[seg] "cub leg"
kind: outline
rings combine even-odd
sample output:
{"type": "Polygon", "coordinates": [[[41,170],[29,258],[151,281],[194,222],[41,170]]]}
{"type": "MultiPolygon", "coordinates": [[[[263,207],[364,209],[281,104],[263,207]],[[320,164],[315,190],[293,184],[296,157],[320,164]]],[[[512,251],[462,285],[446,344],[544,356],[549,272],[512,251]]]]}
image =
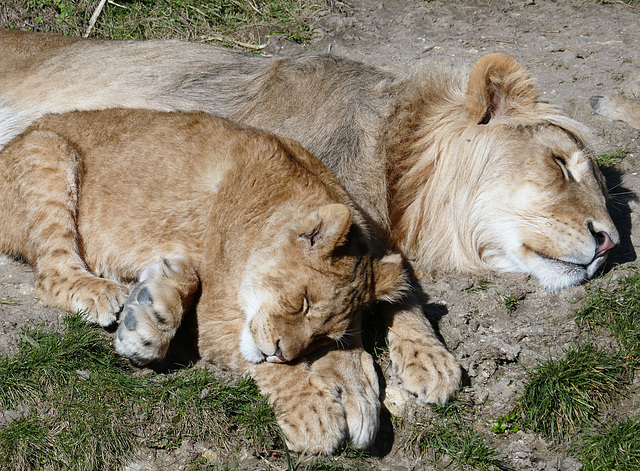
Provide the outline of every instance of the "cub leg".
{"type": "Polygon", "coordinates": [[[2,153],[3,165],[7,165],[5,204],[5,229],[2,235],[2,249],[23,255],[35,268],[36,295],[49,304],[73,311],[83,311],[89,321],[105,326],[112,324],[126,297],[125,287],[117,282],[96,276],[88,270],[79,252],[76,220],[78,196],[78,171],[79,163],[76,149],[65,139],[56,133],[45,131],[32,131],[17,139],[2,153]]]}
{"type": "Polygon", "coordinates": [[[384,313],[388,328],[388,339],[392,369],[402,382],[406,390],[414,395],[423,402],[443,405],[459,388],[461,377],[461,367],[452,354],[448,352],[436,335],[431,324],[424,314],[419,301],[410,298],[402,304],[386,306],[384,313]]]}
{"type": "Polygon", "coordinates": [[[279,425],[286,437],[287,445],[292,451],[330,454],[344,441],[350,442],[355,448],[365,449],[372,444],[378,431],[380,406],[379,393],[379,384],[372,357],[360,347],[343,350],[331,347],[318,350],[314,355],[293,363],[261,363],[252,365],[251,374],[260,389],[277,411],[279,425]]]}
{"type": "Polygon", "coordinates": [[[117,331],[115,346],[117,352],[140,364],[145,364],[162,360],[166,354],[170,343],[182,321],[183,316],[192,304],[195,293],[199,286],[199,279],[193,266],[187,258],[175,257],[162,260],[147,267],[140,276],[139,282],[133,289],[122,310],[122,319],[117,331]]]}

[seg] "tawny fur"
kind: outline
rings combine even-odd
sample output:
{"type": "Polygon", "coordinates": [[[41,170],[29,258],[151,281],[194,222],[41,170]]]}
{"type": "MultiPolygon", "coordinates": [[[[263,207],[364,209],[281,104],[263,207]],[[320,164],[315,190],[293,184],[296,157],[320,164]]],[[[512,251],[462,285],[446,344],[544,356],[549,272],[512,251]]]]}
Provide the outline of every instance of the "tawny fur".
{"type": "Polygon", "coordinates": [[[612,120],[616,120],[625,122],[634,128],[640,131],[640,99],[614,95],[612,96],[595,96],[590,98],[591,105],[595,112],[604,116],[612,120]]]}
{"type": "MultiPolygon", "coordinates": [[[[45,116],[0,151],[0,251],[22,256],[35,267],[37,295],[53,305],[70,310],[83,310],[91,321],[109,326],[123,309],[116,337],[116,350],[142,364],[162,360],[186,313],[193,309],[197,325],[197,347],[201,357],[241,373],[249,373],[280,413],[279,421],[292,450],[329,454],[345,439],[360,449],[370,445],[378,428],[379,386],[372,359],[362,348],[359,333],[360,312],[379,299],[392,302],[404,296],[408,285],[402,258],[396,254],[383,255],[383,250],[368,236],[360,214],[333,174],[298,144],[202,113],[171,113],[116,109],[45,116]]],[[[428,386],[446,397],[460,378],[457,363],[449,356],[454,385],[434,383],[428,386]]],[[[422,331],[425,341],[438,342],[427,324],[422,331]]],[[[433,352],[445,350],[438,344],[433,352]]]]}
{"type": "Polygon", "coordinates": [[[620,237],[607,213],[600,173],[585,150],[589,141],[584,128],[541,100],[525,69],[515,60],[499,53],[482,57],[468,75],[424,63],[408,74],[386,72],[331,55],[310,55],[273,59],[242,55],[208,45],[173,41],[125,42],[61,38],[55,49],[55,37],[6,31],[0,33],[0,144],[24,129],[33,118],[44,112],[119,106],[186,110],[201,109],[296,139],[335,172],[383,241],[400,249],[424,271],[472,274],[488,270],[525,272],[536,276],[547,289],[555,290],[576,284],[593,275],[620,237]],[[532,175],[545,177],[546,185],[536,185],[532,175]],[[565,181],[557,176],[579,174],[579,178],[565,181]],[[562,168],[553,162],[570,162],[574,168],[562,168]],[[513,198],[514,191],[525,186],[521,198],[513,198]],[[551,154],[550,147],[566,151],[561,155],[551,154]]]}

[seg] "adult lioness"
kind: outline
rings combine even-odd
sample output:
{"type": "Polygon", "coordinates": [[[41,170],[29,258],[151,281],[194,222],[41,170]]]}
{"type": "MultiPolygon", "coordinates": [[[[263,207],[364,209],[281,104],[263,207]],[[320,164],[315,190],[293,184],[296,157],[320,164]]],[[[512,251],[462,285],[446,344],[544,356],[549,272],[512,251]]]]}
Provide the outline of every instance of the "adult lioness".
{"type": "Polygon", "coordinates": [[[349,193],[374,224],[380,238],[394,246],[426,270],[471,273],[490,269],[531,273],[548,289],[556,290],[579,283],[593,274],[620,239],[605,207],[605,190],[599,170],[585,150],[586,134],[583,127],[542,102],[525,69],[511,57],[495,53],[479,59],[469,75],[454,74],[429,65],[408,74],[395,74],[329,55],[302,55],[294,58],[276,59],[242,55],[208,45],[170,41],[128,42],[83,40],[5,31],[0,36],[0,146],[43,112],[120,106],[186,110],[200,109],[261,127],[299,141],[337,174],[349,193]]]}
{"type": "Polygon", "coordinates": [[[122,320],[117,331],[116,350],[142,364],[162,359],[187,310],[195,308],[198,350],[202,358],[251,375],[280,413],[279,422],[293,450],[330,453],[346,438],[360,449],[371,444],[378,425],[378,381],[371,357],[362,350],[358,334],[360,311],[378,299],[395,300],[404,294],[407,279],[399,254],[381,255],[363,229],[361,216],[333,174],[299,145],[249,128],[242,128],[204,113],[171,113],[114,109],[42,117],[0,152],[0,252],[20,254],[35,267],[37,294],[49,303],[70,310],[83,310],[89,319],[104,326],[113,323],[122,306],[122,320]],[[129,283],[139,281],[127,299],[129,283]]]}

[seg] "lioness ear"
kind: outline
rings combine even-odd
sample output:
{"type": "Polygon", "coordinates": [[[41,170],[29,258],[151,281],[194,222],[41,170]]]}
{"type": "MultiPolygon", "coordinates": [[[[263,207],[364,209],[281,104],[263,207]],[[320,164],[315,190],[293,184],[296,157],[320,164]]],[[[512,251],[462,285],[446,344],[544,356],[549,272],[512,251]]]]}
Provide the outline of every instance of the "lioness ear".
{"type": "Polygon", "coordinates": [[[408,276],[403,264],[403,260],[400,254],[385,255],[381,260],[374,260],[374,281],[375,287],[374,291],[375,299],[391,302],[399,301],[409,290],[410,286],[408,276]]]}
{"type": "Polygon", "coordinates": [[[302,241],[305,250],[313,252],[322,255],[328,254],[336,248],[344,244],[348,233],[352,223],[351,212],[347,206],[342,204],[330,204],[321,207],[310,214],[304,219],[300,227],[298,227],[298,238],[302,241]]]}
{"type": "Polygon", "coordinates": [[[505,54],[495,53],[484,56],[478,60],[471,71],[467,91],[465,104],[471,120],[480,125],[488,124],[491,119],[534,107],[538,101],[539,95],[526,70],[519,62],[512,57],[505,54]]]}

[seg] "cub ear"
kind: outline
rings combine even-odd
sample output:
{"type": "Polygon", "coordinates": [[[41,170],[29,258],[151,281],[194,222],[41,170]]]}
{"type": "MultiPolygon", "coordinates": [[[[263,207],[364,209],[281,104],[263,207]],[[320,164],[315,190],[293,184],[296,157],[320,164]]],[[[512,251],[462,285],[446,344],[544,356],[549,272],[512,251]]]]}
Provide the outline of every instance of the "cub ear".
{"type": "Polygon", "coordinates": [[[315,253],[319,255],[325,255],[331,253],[335,248],[344,244],[346,240],[347,235],[352,224],[351,211],[346,205],[337,203],[323,206],[308,215],[297,229],[297,233],[298,239],[302,241],[304,250],[315,253]]]}
{"type": "Polygon", "coordinates": [[[391,254],[385,256],[380,259],[375,259],[373,267],[374,271],[374,293],[375,299],[390,302],[394,302],[400,300],[410,289],[409,279],[405,269],[403,260],[401,254],[391,254]]]}
{"type": "Polygon", "coordinates": [[[539,99],[539,95],[526,69],[514,58],[505,54],[495,53],[484,56],[478,60],[471,71],[467,89],[465,105],[472,120],[476,123],[482,125],[488,124],[495,117],[509,115],[535,107],[539,99]]]}

